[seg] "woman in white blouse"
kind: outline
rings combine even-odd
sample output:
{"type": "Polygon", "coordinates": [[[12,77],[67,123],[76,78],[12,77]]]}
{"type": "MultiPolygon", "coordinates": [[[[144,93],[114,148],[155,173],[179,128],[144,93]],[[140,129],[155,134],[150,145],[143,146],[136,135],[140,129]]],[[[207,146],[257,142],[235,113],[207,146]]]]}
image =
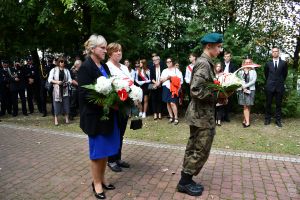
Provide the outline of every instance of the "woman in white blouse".
{"type": "Polygon", "coordinates": [[[162,100],[166,103],[167,103],[167,107],[170,119],[169,118],[169,123],[173,123],[176,125],[179,123],[178,118],[178,110],[177,108],[178,96],[173,96],[170,90],[171,85],[171,81],[172,77],[178,77],[180,80],[180,86],[183,82],[183,77],[181,71],[175,67],[174,62],[171,58],[168,58],[166,61],[168,68],[164,69],[162,72],[160,80],[162,84],[163,88],[162,100]]]}
{"type": "Polygon", "coordinates": [[[148,108],[149,92],[148,86],[151,81],[150,78],[150,71],[147,65],[147,61],[145,59],[141,59],[140,62],[140,69],[139,67],[136,73],[135,80],[135,81],[141,88],[143,91],[143,105],[140,110],[140,114],[139,114],[142,118],[146,118],[146,113],[148,108]]]}
{"type": "MultiPolygon", "coordinates": [[[[120,44],[118,43],[110,43],[107,47],[107,53],[109,57],[109,58],[106,64],[108,67],[110,71],[112,77],[117,77],[124,80],[128,81],[129,85],[133,84],[133,80],[127,66],[124,65],[120,63],[120,62],[122,58],[122,48],[120,44]]],[[[122,150],[123,138],[125,133],[128,120],[128,115],[124,116],[120,116],[120,149],[118,153],[118,154],[108,157],[108,165],[112,171],[117,172],[123,171],[122,170],[122,168],[128,168],[131,166],[126,162],[122,160],[121,161],[122,150]]]]}
{"type": "Polygon", "coordinates": [[[51,70],[49,74],[48,81],[49,83],[53,84],[53,98],[54,118],[54,122],[57,127],[58,123],[58,119],[57,116],[62,113],[65,115],[65,121],[68,125],[69,121],[70,103],[69,96],[70,98],[70,92],[69,87],[72,82],[71,76],[69,70],[65,68],[65,62],[63,58],[59,58],[57,62],[57,66],[51,70]]]}

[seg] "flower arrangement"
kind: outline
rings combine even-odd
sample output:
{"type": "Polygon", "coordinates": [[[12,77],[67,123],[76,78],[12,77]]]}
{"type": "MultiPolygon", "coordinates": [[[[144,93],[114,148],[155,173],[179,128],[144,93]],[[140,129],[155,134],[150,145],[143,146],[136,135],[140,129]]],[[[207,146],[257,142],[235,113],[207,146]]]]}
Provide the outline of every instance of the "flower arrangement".
{"type": "Polygon", "coordinates": [[[233,94],[233,92],[237,89],[242,86],[243,80],[237,75],[237,71],[233,73],[223,74],[218,78],[214,79],[214,83],[210,84],[208,84],[208,88],[213,90],[217,92],[217,97],[220,98],[226,98],[233,94]]]}
{"type": "Polygon", "coordinates": [[[215,79],[213,84],[208,84],[208,88],[213,90],[217,92],[217,97],[220,98],[227,98],[234,93],[235,90],[241,87],[244,82],[243,80],[238,74],[239,71],[245,68],[251,68],[253,69],[261,66],[257,64],[252,63],[254,64],[248,64],[242,65],[242,67],[237,70],[233,73],[223,73],[222,75],[215,79]]]}
{"type": "Polygon", "coordinates": [[[114,77],[106,78],[102,76],[97,79],[96,84],[84,85],[83,87],[90,90],[89,97],[88,95],[89,101],[95,104],[103,106],[103,116],[100,116],[102,120],[108,119],[107,115],[109,114],[109,109],[111,108],[118,109],[123,115],[126,111],[125,108],[133,104],[137,105],[138,103],[142,101],[143,95],[142,89],[125,80],[114,77]]]}

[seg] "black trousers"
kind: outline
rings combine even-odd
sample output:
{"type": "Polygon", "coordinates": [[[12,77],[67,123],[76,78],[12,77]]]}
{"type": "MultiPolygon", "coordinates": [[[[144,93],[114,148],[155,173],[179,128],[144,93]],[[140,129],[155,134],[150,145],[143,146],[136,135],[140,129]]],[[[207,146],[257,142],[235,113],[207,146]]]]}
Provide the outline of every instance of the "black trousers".
{"type": "Polygon", "coordinates": [[[228,98],[228,103],[225,105],[224,105],[223,109],[224,107],[224,114],[222,120],[226,121],[230,120],[229,115],[229,114],[232,110],[233,105],[233,101],[234,99],[233,98],[237,95],[233,95],[228,98]]]}
{"type": "Polygon", "coordinates": [[[220,105],[222,106],[216,106],[216,111],[215,109],[216,113],[215,116],[216,120],[222,120],[222,119],[224,115],[224,105],[220,105]]]}
{"type": "Polygon", "coordinates": [[[274,96],[275,98],[276,109],[275,112],[275,117],[276,121],[281,121],[281,114],[282,116],[281,110],[283,97],[284,93],[282,92],[270,91],[266,91],[266,107],[265,120],[271,120],[272,115],[271,112],[271,107],[274,96]]]}
{"type": "Polygon", "coordinates": [[[151,97],[152,109],[153,113],[161,113],[162,109],[162,87],[160,87],[155,90],[151,90],[151,97]]]}
{"type": "Polygon", "coordinates": [[[17,89],[19,90],[11,91],[11,95],[12,105],[13,110],[12,114],[16,116],[17,114],[18,116],[18,96],[20,97],[21,101],[22,108],[22,112],[23,114],[27,114],[26,100],[25,95],[25,89],[17,89]]]}
{"type": "Polygon", "coordinates": [[[2,89],[1,106],[1,113],[0,113],[1,115],[5,115],[6,113],[11,114],[12,110],[11,93],[9,88],[4,86],[4,87],[0,89],[2,89]]]}
{"type": "Polygon", "coordinates": [[[31,84],[33,85],[28,85],[27,88],[27,100],[30,113],[33,113],[34,111],[34,106],[33,102],[34,100],[36,101],[39,112],[42,112],[40,96],[39,85],[41,84],[31,84]]]}
{"type": "Polygon", "coordinates": [[[117,160],[121,160],[122,152],[122,148],[124,135],[125,133],[128,120],[128,116],[126,116],[120,119],[120,147],[118,154],[108,157],[108,162],[113,163],[111,162],[116,162],[117,160]]]}
{"type": "Polygon", "coordinates": [[[71,91],[70,102],[70,116],[75,117],[78,113],[79,104],[78,99],[78,91],[77,89],[73,89],[73,87],[71,91]]]}

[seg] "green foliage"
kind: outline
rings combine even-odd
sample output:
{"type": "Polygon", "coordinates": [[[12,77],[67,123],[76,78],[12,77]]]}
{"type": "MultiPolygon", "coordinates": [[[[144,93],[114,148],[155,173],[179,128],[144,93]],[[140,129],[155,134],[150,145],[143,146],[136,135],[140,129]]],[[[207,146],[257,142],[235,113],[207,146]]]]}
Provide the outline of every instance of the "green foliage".
{"type": "MultiPolygon", "coordinates": [[[[219,32],[224,34],[225,41],[223,45],[225,50],[232,52],[234,63],[239,67],[245,57],[252,57],[254,62],[263,64],[268,60],[270,47],[277,45],[294,59],[294,70],[298,65],[300,58],[296,58],[299,53],[299,44],[295,45],[299,36],[300,17],[299,12],[300,2],[291,0],[277,0],[273,1],[255,0],[238,0],[222,1],[208,0],[204,1],[186,0],[164,0],[160,1],[154,0],[105,0],[26,0],[18,1],[0,0],[0,57],[12,58],[25,56],[38,50],[51,53],[62,53],[73,56],[81,54],[84,41],[93,33],[102,34],[109,42],[119,42],[123,47],[123,57],[134,61],[140,58],[150,58],[151,53],[155,52],[159,54],[163,62],[166,57],[172,57],[180,63],[181,69],[184,73],[185,67],[188,63],[188,54],[193,51],[201,55],[202,47],[199,43],[199,39],[207,32],[219,32]]],[[[264,82],[263,69],[257,69],[258,74],[255,110],[262,112],[264,108],[264,82]]],[[[292,98],[288,96],[287,105],[284,101],[284,107],[292,108],[292,98]]],[[[287,79],[295,81],[286,85],[291,85],[295,84],[297,72],[287,79]]],[[[222,60],[222,54],[217,60],[222,60]]]]}
{"type": "Polygon", "coordinates": [[[293,85],[293,74],[297,72],[293,69],[289,71],[288,77],[285,83],[286,83],[286,92],[283,100],[282,111],[283,115],[289,117],[294,117],[298,115],[300,114],[296,111],[299,111],[300,103],[300,97],[297,93],[297,91],[295,87],[293,85]]]}

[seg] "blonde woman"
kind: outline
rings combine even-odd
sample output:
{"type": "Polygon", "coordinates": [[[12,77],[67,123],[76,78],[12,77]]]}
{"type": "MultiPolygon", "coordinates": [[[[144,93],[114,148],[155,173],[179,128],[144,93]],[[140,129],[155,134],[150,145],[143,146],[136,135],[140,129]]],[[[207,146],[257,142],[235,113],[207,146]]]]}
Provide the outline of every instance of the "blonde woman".
{"type": "Polygon", "coordinates": [[[100,117],[103,112],[103,107],[89,102],[88,97],[89,95],[89,91],[81,86],[95,83],[98,77],[103,76],[107,78],[110,76],[110,72],[106,64],[101,63],[105,58],[107,43],[103,36],[99,35],[92,35],[85,43],[85,48],[88,56],[81,66],[78,72],[79,97],[80,113],[80,127],[84,133],[88,135],[89,145],[89,154],[91,162],[91,170],[93,182],[92,183],[92,187],[94,194],[97,199],[105,199],[106,197],[103,189],[110,190],[116,189],[113,185],[107,183],[105,177],[105,171],[108,157],[116,154],[120,147],[120,133],[118,125],[118,117],[117,112],[111,109],[107,120],[101,120],[100,117]]]}
{"type": "MultiPolygon", "coordinates": [[[[257,78],[257,74],[254,68],[250,67],[245,67],[239,72],[239,76],[243,78],[244,82],[241,88],[238,89],[238,103],[243,106],[243,121],[242,123],[244,128],[246,128],[250,126],[250,109],[253,104],[254,106],[255,90],[255,83],[257,78]]],[[[245,66],[253,64],[252,60],[250,59],[245,59],[243,62],[243,66],[245,66]]]]}

